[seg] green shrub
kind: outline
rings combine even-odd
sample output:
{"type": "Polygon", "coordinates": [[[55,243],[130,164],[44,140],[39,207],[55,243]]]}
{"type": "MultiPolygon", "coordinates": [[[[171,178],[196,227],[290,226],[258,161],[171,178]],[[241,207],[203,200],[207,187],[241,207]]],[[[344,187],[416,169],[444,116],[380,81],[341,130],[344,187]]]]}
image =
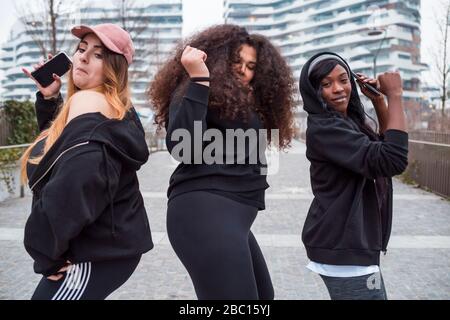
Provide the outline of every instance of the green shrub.
{"type": "MultiPolygon", "coordinates": [[[[14,145],[31,143],[35,139],[38,134],[38,127],[35,112],[34,105],[31,101],[22,102],[11,100],[5,102],[5,114],[7,121],[11,124],[11,131],[10,136],[7,140],[9,145],[14,145]]],[[[0,150],[0,164],[9,164],[18,160],[21,156],[25,149],[24,147],[19,149],[12,149],[0,150]]]]}

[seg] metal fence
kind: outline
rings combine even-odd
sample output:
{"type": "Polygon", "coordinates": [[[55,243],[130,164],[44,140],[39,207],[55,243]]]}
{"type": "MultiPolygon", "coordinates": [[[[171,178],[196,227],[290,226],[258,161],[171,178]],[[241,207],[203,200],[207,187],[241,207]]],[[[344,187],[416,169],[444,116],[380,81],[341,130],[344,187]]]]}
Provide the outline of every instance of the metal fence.
{"type": "MultiPolygon", "coordinates": [[[[15,176],[14,175],[14,171],[18,168],[18,162],[16,163],[4,163],[0,162],[0,170],[3,180],[6,179],[10,181],[14,181],[11,177],[15,176]]],[[[30,144],[22,144],[20,145],[8,145],[6,146],[0,145],[0,153],[4,150],[10,150],[17,149],[24,150],[30,146],[30,144]]],[[[20,181],[19,189],[18,191],[22,199],[25,195],[25,186],[20,181]]],[[[16,195],[16,192],[15,192],[13,187],[9,186],[7,191],[11,194],[16,195]]],[[[1,179],[0,183],[2,183],[1,179]]],[[[8,185],[7,182],[6,185],[8,185]]]]}
{"type": "MultiPolygon", "coordinates": [[[[150,153],[166,150],[164,136],[159,135],[152,132],[146,131],[145,136],[148,147],[150,153]]],[[[0,160],[0,173],[3,175],[9,174],[8,175],[14,174],[14,170],[17,168],[17,164],[3,163],[0,160]]],[[[0,145],[0,151],[17,149],[24,150],[30,146],[30,144],[22,144],[20,145],[0,145]]],[[[18,194],[14,191],[9,191],[14,197],[20,194],[21,199],[25,196],[25,186],[20,183],[18,194]]],[[[0,184],[2,182],[0,176],[0,184]]]]}
{"type": "Polygon", "coordinates": [[[450,132],[441,132],[433,131],[422,130],[418,131],[413,131],[409,132],[409,139],[413,140],[430,142],[444,144],[449,144],[450,146],[450,132]]]}
{"type": "Polygon", "coordinates": [[[450,197],[450,133],[435,132],[429,131],[414,131],[409,133],[409,165],[405,175],[407,178],[411,179],[422,187],[425,187],[438,194],[446,197],[450,197]]]}
{"type": "MultiPolygon", "coordinates": [[[[436,193],[445,197],[450,197],[450,133],[445,133],[429,131],[414,131],[409,133],[409,165],[405,173],[405,177],[412,180],[420,186],[427,188],[436,193]]],[[[150,152],[153,152],[165,150],[165,140],[163,135],[158,135],[151,131],[146,131],[146,139],[150,152]]],[[[4,120],[0,109],[0,134],[6,133],[6,138],[8,132],[3,125],[4,120]]],[[[1,146],[7,142],[5,137],[5,143],[0,144],[0,150],[14,148],[24,148],[29,145],[7,146],[1,146]]],[[[303,134],[300,138],[305,138],[303,134]]]]}

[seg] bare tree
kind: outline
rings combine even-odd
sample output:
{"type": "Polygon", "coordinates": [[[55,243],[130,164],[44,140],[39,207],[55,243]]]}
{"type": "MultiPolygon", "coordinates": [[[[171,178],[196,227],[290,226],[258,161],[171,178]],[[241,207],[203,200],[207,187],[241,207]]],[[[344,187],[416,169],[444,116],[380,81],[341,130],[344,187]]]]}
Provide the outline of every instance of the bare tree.
{"type": "Polygon", "coordinates": [[[450,68],[450,49],[449,45],[450,25],[450,0],[445,0],[440,2],[440,6],[438,10],[435,11],[436,23],[437,29],[438,27],[439,37],[436,46],[431,52],[431,57],[432,55],[434,65],[437,71],[437,84],[438,82],[441,90],[441,101],[442,105],[441,114],[443,118],[445,115],[445,108],[448,96],[448,91],[449,91],[447,83],[449,78],[450,68]]]}
{"type": "MultiPolygon", "coordinates": [[[[148,82],[152,77],[156,68],[162,63],[163,54],[161,51],[160,30],[157,25],[156,17],[149,15],[148,3],[142,1],[130,0],[113,0],[113,12],[107,12],[105,18],[110,19],[114,19],[120,23],[122,28],[129,32],[133,40],[136,52],[135,53],[133,65],[129,70],[129,78],[131,82],[138,84],[140,80],[144,79],[148,82]]],[[[142,100],[143,97],[139,97],[138,100],[142,100]]]]}
{"type": "MultiPolygon", "coordinates": [[[[55,54],[65,45],[65,30],[61,30],[61,22],[63,0],[39,0],[37,1],[33,1],[33,5],[29,4],[20,6],[16,6],[17,15],[22,23],[27,33],[39,48],[43,56],[47,57],[48,53],[55,54]]],[[[67,7],[69,1],[64,1],[64,6],[67,7]]]]}
{"type": "Polygon", "coordinates": [[[132,37],[137,37],[146,30],[151,18],[145,15],[146,8],[139,5],[136,0],[113,0],[113,4],[114,4],[118,11],[119,19],[122,28],[126,30],[130,33],[132,37]]]}
{"type": "Polygon", "coordinates": [[[147,12],[147,8],[137,1],[135,0],[112,0],[116,10],[116,14],[115,18],[120,21],[121,27],[130,33],[131,36],[134,41],[136,52],[135,59],[139,64],[130,71],[130,79],[135,80],[141,78],[150,78],[152,71],[151,65],[159,64],[161,59],[160,48],[159,29],[154,27],[150,27],[154,22],[147,12]]]}

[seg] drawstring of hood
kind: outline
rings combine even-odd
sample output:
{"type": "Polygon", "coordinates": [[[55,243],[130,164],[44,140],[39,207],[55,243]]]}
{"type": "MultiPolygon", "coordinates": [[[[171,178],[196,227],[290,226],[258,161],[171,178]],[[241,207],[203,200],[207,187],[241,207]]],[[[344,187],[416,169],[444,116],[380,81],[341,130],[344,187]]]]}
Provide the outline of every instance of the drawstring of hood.
{"type": "Polygon", "coordinates": [[[111,220],[111,233],[114,238],[116,236],[115,227],[114,211],[113,198],[111,187],[109,171],[108,154],[106,149],[106,145],[102,145],[103,154],[105,161],[106,180],[108,192],[109,201],[109,205],[111,220]]]}

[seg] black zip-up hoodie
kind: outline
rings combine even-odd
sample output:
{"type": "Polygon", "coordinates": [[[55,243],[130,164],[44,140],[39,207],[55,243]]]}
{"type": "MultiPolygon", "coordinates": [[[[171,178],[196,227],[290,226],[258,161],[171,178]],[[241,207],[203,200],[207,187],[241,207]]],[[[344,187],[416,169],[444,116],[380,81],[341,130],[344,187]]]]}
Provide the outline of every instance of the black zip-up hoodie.
{"type": "MultiPolygon", "coordinates": [[[[349,118],[327,110],[319,100],[317,94],[309,80],[308,71],[311,62],[321,54],[337,54],[327,52],[314,55],[303,67],[300,79],[300,89],[304,105],[304,110],[308,113],[306,139],[306,155],[311,164],[310,168],[311,182],[314,197],[303,228],[302,237],[309,259],[319,263],[339,265],[379,265],[380,250],[385,252],[391,232],[392,216],[392,177],[403,172],[407,166],[408,138],[407,133],[399,130],[388,130],[376,141],[371,140],[368,136],[360,131],[356,123],[349,118]],[[385,182],[384,188],[378,188],[380,180],[385,182]]],[[[352,89],[357,90],[355,81],[350,76],[352,89]]]]}
{"type": "MultiPolygon", "coordinates": [[[[144,136],[144,131],[135,111],[131,109],[123,120],[108,119],[99,112],[83,114],[69,122],[59,138],[37,166],[33,170],[28,184],[33,192],[32,211],[26,223],[24,240],[25,248],[34,260],[34,272],[48,276],[56,273],[68,260],[73,263],[88,261],[100,261],[131,257],[149,251],[153,246],[148,220],[136,173],[147,160],[149,155],[144,136]]],[[[57,110],[57,103],[44,100],[41,94],[37,94],[36,107],[39,128],[42,130],[48,127],[57,110]]]]}

